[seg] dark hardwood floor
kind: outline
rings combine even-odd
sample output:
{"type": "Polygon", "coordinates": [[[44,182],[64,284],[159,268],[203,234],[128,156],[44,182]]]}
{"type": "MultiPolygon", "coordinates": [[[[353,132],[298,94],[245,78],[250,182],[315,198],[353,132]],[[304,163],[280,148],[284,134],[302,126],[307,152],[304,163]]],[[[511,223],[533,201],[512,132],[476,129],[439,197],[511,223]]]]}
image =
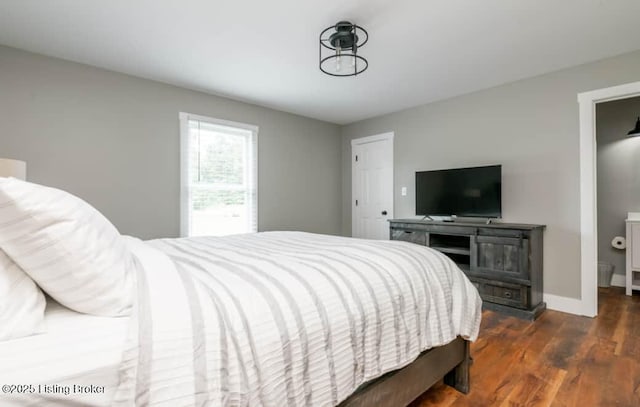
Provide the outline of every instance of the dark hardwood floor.
{"type": "Polygon", "coordinates": [[[415,407],[440,406],[569,406],[589,407],[596,406],[640,406],[640,296],[637,292],[633,297],[626,296],[622,288],[599,288],[599,315],[595,318],[581,317],[548,310],[537,320],[532,323],[484,310],[479,338],[471,347],[474,363],[471,369],[471,393],[464,395],[441,383],[435,385],[410,406],[415,407]]]}

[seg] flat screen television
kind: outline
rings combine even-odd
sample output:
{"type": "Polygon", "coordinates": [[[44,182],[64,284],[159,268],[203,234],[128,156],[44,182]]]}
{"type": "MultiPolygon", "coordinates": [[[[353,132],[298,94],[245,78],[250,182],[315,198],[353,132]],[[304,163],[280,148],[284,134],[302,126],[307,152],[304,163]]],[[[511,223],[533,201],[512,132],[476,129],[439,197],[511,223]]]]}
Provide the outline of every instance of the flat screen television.
{"type": "Polygon", "coordinates": [[[416,172],[416,215],[429,216],[447,216],[497,218],[501,218],[501,165],[488,166],[416,172]]]}

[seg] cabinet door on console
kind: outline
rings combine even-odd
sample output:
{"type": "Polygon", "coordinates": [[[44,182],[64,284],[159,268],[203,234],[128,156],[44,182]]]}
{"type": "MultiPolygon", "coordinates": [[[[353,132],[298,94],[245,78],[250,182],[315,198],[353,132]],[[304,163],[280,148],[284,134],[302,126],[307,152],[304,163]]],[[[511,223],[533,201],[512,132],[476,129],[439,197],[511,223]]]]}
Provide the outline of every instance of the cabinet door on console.
{"type": "Polygon", "coordinates": [[[505,276],[525,280],[529,280],[528,261],[528,239],[490,236],[475,236],[472,248],[471,263],[471,271],[477,273],[486,274],[492,276],[505,276]]]}

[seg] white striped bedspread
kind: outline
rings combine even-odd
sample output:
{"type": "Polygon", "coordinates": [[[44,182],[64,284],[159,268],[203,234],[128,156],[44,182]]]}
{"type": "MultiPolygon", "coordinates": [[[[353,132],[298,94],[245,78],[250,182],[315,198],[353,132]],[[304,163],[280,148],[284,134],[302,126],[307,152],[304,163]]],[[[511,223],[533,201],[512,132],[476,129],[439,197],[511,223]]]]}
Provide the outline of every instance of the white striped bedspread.
{"type": "Polygon", "coordinates": [[[449,343],[458,336],[473,340],[477,337],[481,316],[481,300],[476,289],[456,265],[444,255],[425,247],[397,241],[375,241],[293,232],[268,232],[227,237],[165,239],[146,242],[130,239],[129,244],[139,261],[137,304],[120,374],[121,382],[114,401],[114,405],[203,406],[335,406],[352,394],[362,384],[410,363],[424,350],[449,343]]]}

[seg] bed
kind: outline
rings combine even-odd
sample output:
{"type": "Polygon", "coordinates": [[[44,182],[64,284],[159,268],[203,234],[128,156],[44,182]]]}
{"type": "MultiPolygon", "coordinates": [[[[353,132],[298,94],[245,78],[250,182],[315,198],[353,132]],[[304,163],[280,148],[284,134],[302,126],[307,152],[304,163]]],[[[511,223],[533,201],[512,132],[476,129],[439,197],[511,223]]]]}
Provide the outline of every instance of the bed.
{"type": "Polygon", "coordinates": [[[48,297],[45,315],[46,333],[0,342],[0,384],[8,386],[34,386],[33,389],[15,389],[8,391],[3,388],[0,398],[0,405],[38,406],[43,405],[85,405],[108,406],[119,383],[118,373],[130,322],[130,317],[111,318],[82,314],[68,309],[48,297]],[[98,385],[105,388],[90,392],[71,392],[73,385],[98,385]]]}
{"type": "Polygon", "coordinates": [[[64,191],[11,178],[0,178],[0,359],[0,405],[121,406],[173,406],[177,405],[266,406],[394,406],[406,404],[440,378],[462,391],[468,391],[469,343],[477,337],[481,315],[481,301],[476,289],[449,258],[428,248],[397,241],[374,241],[296,232],[272,232],[214,238],[210,237],[144,241],[123,236],[100,212],[84,201],[64,191]]]}
{"type": "Polygon", "coordinates": [[[134,238],[125,238],[127,248],[134,254],[136,298],[131,317],[97,317],[71,311],[49,299],[46,313],[47,333],[0,343],[0,359],[9,363],[0,369],[2,384],[40,385],[36,392],[13,391],[0,395],[2,405],[77,405],[100,406],[163,405],[384,406],[406,405],[441,378],[462,392],[469,391],[469,342],[478,336],[482,302],[475,288],[449,258],[431,249],[402,242],[382,242],[296,232],[271,232],[218,238],[163,239],[144,242],[134,238]]]}

